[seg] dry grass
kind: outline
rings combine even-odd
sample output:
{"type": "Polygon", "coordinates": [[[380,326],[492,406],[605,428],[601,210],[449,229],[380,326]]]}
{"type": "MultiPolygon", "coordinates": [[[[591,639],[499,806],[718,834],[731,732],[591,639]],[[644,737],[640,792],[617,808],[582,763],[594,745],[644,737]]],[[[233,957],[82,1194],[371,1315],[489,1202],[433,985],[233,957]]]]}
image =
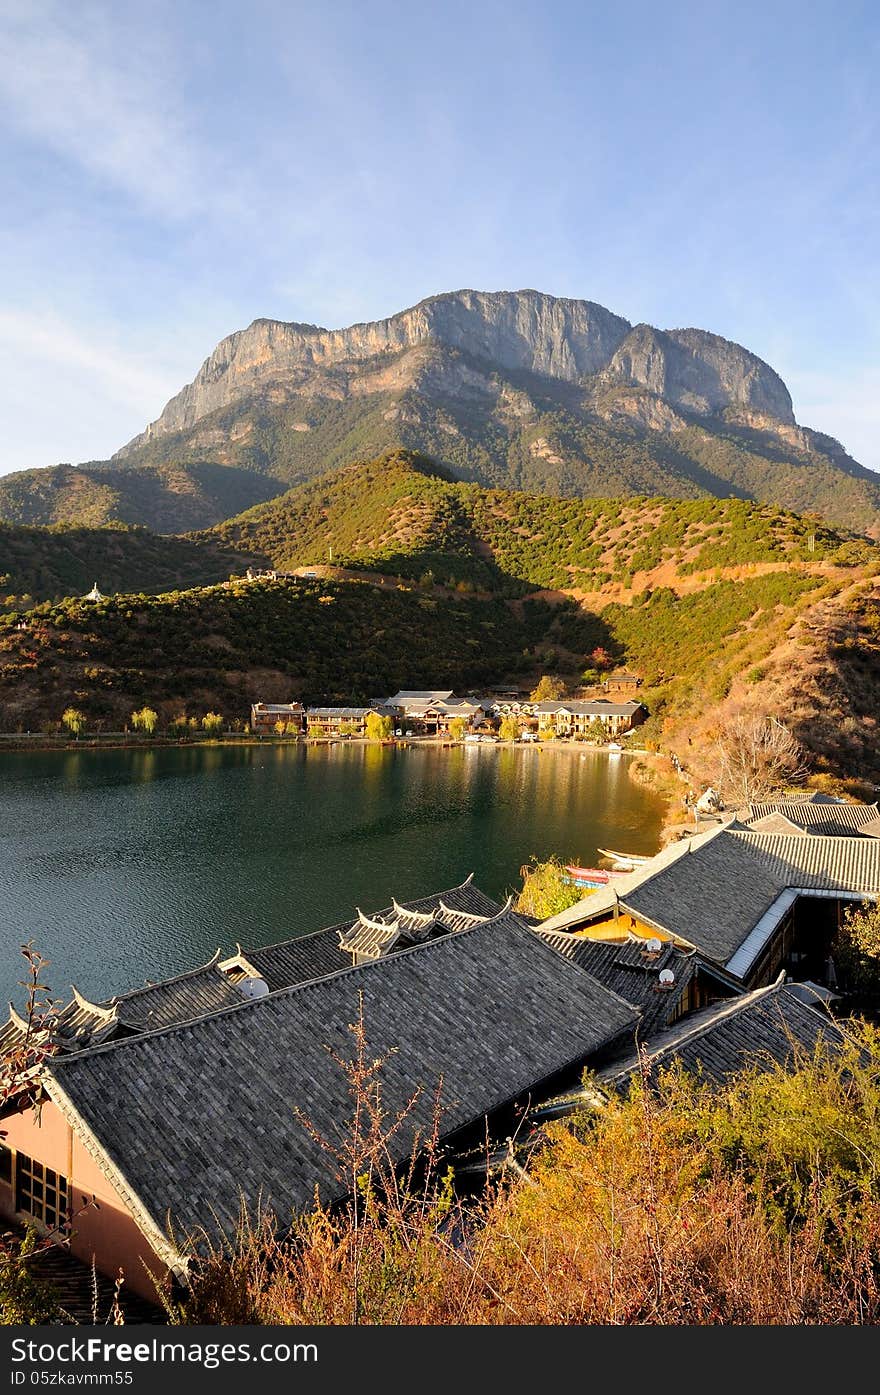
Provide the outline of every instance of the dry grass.
{"type": "Polygon", "coordinates": [[[754,1074],[716,1095],[679,1076],[669,1076],[658,1091],[639,1087],[599,1117],[554,1126],[530,1173],[512,1177],[474,1202],[461,1201],[434,1169],[416,1187],[412,1171],[404,1186],[376,1173],[368,1186],[362,1176],[357,1200],[335,1215],[319,1207],[285,1235],[268,1215],[242,1224],[226,1253],[215,1247],[205,1260],[175,1321],[305,1324],[834,1324],[876,1323],[880,1314],[880,1187],[876,1178],[880,1117],[876,1044],[868,1037],[841,1062],[805,1059],[794,1076],[754,1074]]]}

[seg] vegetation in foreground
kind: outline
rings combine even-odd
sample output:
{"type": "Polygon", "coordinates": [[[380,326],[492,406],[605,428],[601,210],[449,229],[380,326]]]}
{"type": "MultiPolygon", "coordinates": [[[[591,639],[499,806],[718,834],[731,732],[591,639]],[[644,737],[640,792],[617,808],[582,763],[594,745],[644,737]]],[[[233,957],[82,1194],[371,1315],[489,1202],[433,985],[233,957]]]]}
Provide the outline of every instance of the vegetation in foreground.
{"type": "Polygon", "coordinates": [[[282,1234],[270,1216],[244,1218],[229,1251],[210,1250],[182,1304],[168,1300],[171,1321],[189,1323],[380,1324],[875,1324],[880,1318],[880,1189],[876,1161],[880,1147],[880,1055],[874,1032],[860,1027],[844,1056],[801,1057],[793,1073],[754,1070],[716,1092],[674,1070],[655,1081],[638,1080],[626,1098],[613,1098],[604,1111],[550,1126],[525,1175],[514,1173],[480,1199],[462,1202],[436,1170],[427,1180],[395,1178],[386,1163],[390,1121],[382,1116],[378,1077],[351,1064],[363,1107],[357,1147],[339,1153],[341,1174],[358,1178],[354,1199],[342,1213],[319,1209],[295,1223],[293,1235],[282,1234]]]}

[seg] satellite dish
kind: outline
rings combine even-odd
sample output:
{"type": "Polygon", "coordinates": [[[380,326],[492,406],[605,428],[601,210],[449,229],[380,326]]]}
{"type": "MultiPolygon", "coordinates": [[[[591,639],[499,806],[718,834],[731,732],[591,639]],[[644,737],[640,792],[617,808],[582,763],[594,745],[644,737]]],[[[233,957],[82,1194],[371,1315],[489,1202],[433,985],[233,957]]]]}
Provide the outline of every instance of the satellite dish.
{"type": "Polygon", "coordinates": [[[239,983],[238,987],[242,997],[248,1001],[253,1001],[269,996],[269,986],[265,979],[258,977],[244,977],[239,983]]]}
{"type": "Polygon", "coordinates": [[[659,975],[659,982],[662,987],[666,988],[670,988],[674,985],[675,979],[674,973],[668,969],[663,969],[659,975]]]}

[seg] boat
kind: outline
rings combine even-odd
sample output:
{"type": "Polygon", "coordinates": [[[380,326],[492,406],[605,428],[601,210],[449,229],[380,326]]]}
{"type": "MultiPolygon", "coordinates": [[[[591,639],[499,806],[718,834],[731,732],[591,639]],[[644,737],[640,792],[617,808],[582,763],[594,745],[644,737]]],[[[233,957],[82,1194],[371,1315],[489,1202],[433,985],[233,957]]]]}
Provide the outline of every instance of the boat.
{"type": "Polygon", "coordinates": [[[620,743],[616,742],[609,742],[606,748],[607,752],[612,755],[616,755],[622,753],[624,749],[620,743]]]}
{"type": "Polygon", "coordinates": [[[651,859],[646,856],[622,853],[612,850],[599,848],[598,851],[601,856],[615,863],[617,870],[630,870],[647,864],[651,859]]]}
{"type": "Polygon", "coordinates": [[[566,865],[565,870],[568,875],[568,880],[576,885],[588,886],[596,888],[607,886],[624,874],[623,872],[596,868],[585,868],[578,865],[566,865]]]}

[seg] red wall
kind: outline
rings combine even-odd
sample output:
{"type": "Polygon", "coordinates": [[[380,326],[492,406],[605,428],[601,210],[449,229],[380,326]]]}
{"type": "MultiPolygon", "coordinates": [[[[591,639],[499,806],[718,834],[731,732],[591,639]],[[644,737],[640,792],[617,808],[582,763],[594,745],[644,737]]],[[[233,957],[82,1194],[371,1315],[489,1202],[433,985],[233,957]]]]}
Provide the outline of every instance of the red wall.
{"type": "MultiPolygon", "coordinates": [[[[164,1276],[167,1267],[157,1257],[121,1198],[52,1101],[44,1100],[38,1123],[33,1108],[8,1116],[0,1122],[0,1140],[8,1147],[27,1154],[68,1179],[72,1222],[71,1253],[115,1279],[121,1267],[126,1286],[147,1299],[155,1299],[156,1293],[145,1264],[158,1278],[164,1276]],[[86,1204],[93,1196],[98,1202],[98,1208],[86,1204]]],[[[0,1214],[10,1219],[27,1219],[15,1211],[14,1191],[8,1183],[0,1182],[0,1214]]]]}

